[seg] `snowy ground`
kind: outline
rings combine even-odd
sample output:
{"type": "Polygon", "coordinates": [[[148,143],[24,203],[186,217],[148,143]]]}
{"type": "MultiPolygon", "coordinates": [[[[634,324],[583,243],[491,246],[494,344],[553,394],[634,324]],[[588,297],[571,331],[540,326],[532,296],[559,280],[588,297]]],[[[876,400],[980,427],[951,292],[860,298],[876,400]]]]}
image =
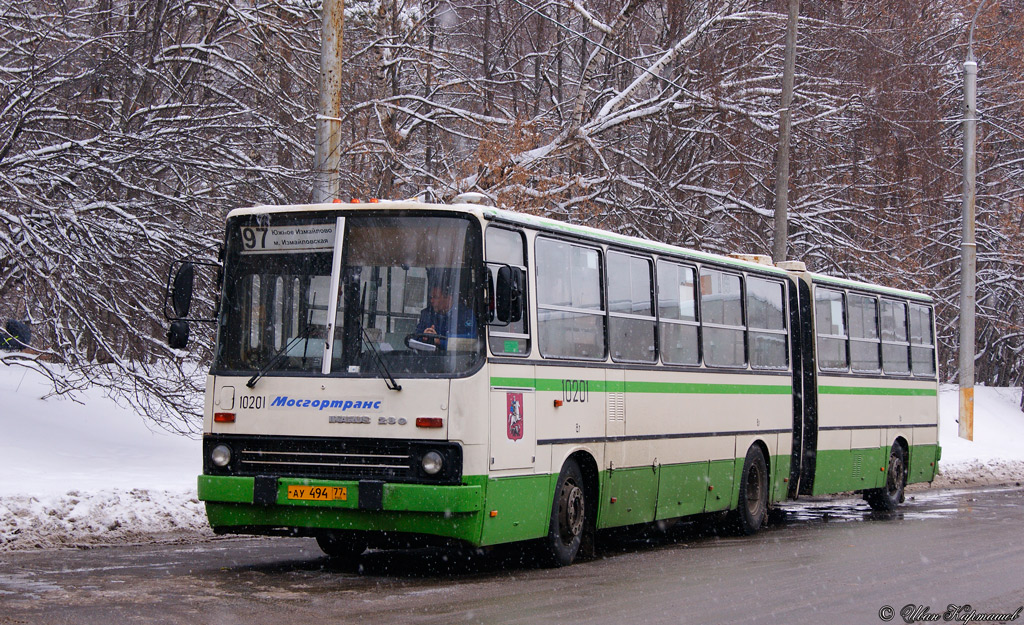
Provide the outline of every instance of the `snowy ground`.
{"type": "MultiPolygon", "coordinates": [[[[83,394],[80,403],[57,397],[42,399],[51,390],[45,378],[21,366],[0,365],[0,551],[7,550],[180,539],[189,540],[212,536],[196,496],[196,477],[201,471],[201,441],[177,436],[147,425],[145,420],[97,392],[83,394]]],[[[940,396],[942,462],[937,486],[1009,483],[1024,480],[1024,414],[1019,410],[1020,388],[977,388],[974,442],[957,438],[957,395],[955,387],[943,387],[940,396]]]]}

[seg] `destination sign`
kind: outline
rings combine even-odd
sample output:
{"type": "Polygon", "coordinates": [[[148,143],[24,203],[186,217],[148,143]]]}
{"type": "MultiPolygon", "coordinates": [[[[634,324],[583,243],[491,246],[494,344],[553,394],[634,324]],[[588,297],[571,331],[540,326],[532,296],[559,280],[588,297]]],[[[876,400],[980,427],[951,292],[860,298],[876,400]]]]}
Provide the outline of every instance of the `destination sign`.
{"type": "Polygon", "coordinates": [[[256,226],[241,226],[242,254],[263,254],[317,252],[329,252],[333,251],[335,241],[336,223],[260,227],[256,226]]]}

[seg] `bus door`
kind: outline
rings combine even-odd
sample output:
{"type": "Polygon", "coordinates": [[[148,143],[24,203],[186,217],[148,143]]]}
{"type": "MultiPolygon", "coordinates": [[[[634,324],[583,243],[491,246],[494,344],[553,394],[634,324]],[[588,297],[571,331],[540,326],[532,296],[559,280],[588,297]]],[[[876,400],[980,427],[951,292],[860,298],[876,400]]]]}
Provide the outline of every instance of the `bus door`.
{"type": "Polygon", "coordinates": [[[524,313],[520,319],[504,324],[493,324],[488,326],[488,345],[493,358],[489,368],[490,376],[489,420],[490,440],[490,470],[533,468],[536,460],[537,422],[536,407],[537,381],[535,377],[535,367],[526,360],[531,351],[531,326],[529,317],[526,238],[523,233],[500,225],[488,225],[485,235],[486,255],[492,284],[496,284],[499,267],[504,266],[519,268],[527,282],[521,296],[524,313]]]}
{"type": "Polygon", "coordinates": [[[794,277],[794,287],[790,291],[791,329],[793,362],[793,440],[788,498],[812,494],[816,461],[818,424],[817,411],[817,380],[814,356],[815,342],[815,332],[813,322],[813,302],[809,281],[800,277],[794,277]]]}

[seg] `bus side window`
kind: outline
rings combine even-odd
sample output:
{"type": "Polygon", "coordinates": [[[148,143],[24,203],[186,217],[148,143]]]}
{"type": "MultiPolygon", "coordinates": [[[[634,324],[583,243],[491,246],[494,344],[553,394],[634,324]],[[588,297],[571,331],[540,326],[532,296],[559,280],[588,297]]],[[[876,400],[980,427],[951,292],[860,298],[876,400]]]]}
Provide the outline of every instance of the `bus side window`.
{"type": "Polygon", "coordinates": [[[651,260],[610,251],[607,256],[607,282],[609,306],[609,345],[613,360],[625,362],[654,362],[656,358],[655,343],[655,321],[652,302],[651,260]]]}
{"type": "Polygon", "coordinates": [[[590,360],[605,360],[605,313],[601,293],[601,259],[599,250],[552,239],[538,238],[536,242],[536,257],[538,328],[539,344],[542,356],[546,358],[576,358],[590,360]]]}
{"type": "Polygon", "coordinates": [[[742,276],[704,267],[700,273],[700,301],[702,317],[703,351],[705,364],[709,366],[734,367],[746,367],[745,340],[745,328],[743,315],[742,276]]]}
{"type": "Polygon", "coordinates": [[[817,333],[817,357],[819,369],[823,370],[842,371],[848,370],[847,327],[845,313],[845,293],[837,291],[815,287],[815,325],[817,333]]]}
{"type": "MultiPolygon", "coordinates": [[[[528,280],[526,269],[525,239],[522,233],[494,226],[488,226],[485,236],[486,256],[488,262],[509,265],[523,269],[524,280],[528,280]]],[[[523,315],[521,319],[506,326],[489,326],[488,331],[488,340],[491,353],[497,356],[527,356],[530,352],[530,340],[528,324],[529,308],[526,290],[522,295],[524,303],[523,315]]],[[[489,265],[492,283],[497,280],[497,265],[489,265]]]]}
{"type": "Polygon", "coordinates": [[[693,267],[679,265],[660,259],[657,264],[658,304],[658,312],[660,320],[660,349],[663,362],[667,364],[686,365],[699,365],[699,329],[697,311],[695,271],[693,267]]]}
{"type": "Polygon", "coordinates": [[[777,282],[748,276],[746,295],[747,302],[749,353],[751,367],[757,369],[786,369],[789,364],[784,302],[784,284],[777,282]]]}
{"type": "Polygon", "coordinates": [[[881,303],[881,330],[883,371],[888,374],[910,374],[909,353],[909,345],[907,327],[907,303],[882,298],[881,303]]]}
{"type": "Polygon", "coordinates": [[[932,319],[932,309],[928,306],[910,303],[910,333],[912,372],[916,375],[935,376],[935,352],[932,319]]]}
{"type": "Polygon", "coordinates": [[[852,371],[862,373],[880,373],[881,369],[879,333],[878,324],[878,305],[875,297],[850,293],[848,301],[850,336],[850,352],[852,371]]]}

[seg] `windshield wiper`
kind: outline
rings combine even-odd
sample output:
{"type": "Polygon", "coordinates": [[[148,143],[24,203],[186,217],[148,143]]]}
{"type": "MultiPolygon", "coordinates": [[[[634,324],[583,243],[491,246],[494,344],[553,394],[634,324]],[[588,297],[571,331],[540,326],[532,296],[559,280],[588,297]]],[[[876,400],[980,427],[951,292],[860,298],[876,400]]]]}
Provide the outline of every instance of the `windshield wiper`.
{"type": "Polygon", "coordinates": [[[316,292],[314,291],[307,319],[307,323],[302,334],[293,338],[280,350],[273,355],[272,358],[251,377],[246,384],[249,389],[253,388],[259,379],[272,368],[277,366],[278,362],[283,360],[288,351],[301,340],[305,340],[302,359],[303,368],[305,367],[306,359],[306,355],[309,343],[308,338],[311,332],[313,326],[312,321],[312,314],[315,307],[316,297],[316,292]]]}
{"type": "Polygon", "coordinates": [[[402,387],[397,382],[387,368],[382,355],[379,349],[376,345],[370,338],[365,328],[360,328],[364,344],[368,346],[369,350],[372,355],[372,359],[376,365],[378,370],[382,375],[388,388],[395,391],[401,391],[402,387]]]}
{"type": "Polygon", "coordinates": [[[308,344],[308,338],[312,328],[312,324],[307,324],[305,331],[302,334],[292,338],[288,343],[272,356],[270,360],[265,364],[247,381],[246,386],[249,388],[253,388],[261,377],[270,370],[274,368],[285,359],[287,352],[301,340],[306,340],[308,344]]]}

